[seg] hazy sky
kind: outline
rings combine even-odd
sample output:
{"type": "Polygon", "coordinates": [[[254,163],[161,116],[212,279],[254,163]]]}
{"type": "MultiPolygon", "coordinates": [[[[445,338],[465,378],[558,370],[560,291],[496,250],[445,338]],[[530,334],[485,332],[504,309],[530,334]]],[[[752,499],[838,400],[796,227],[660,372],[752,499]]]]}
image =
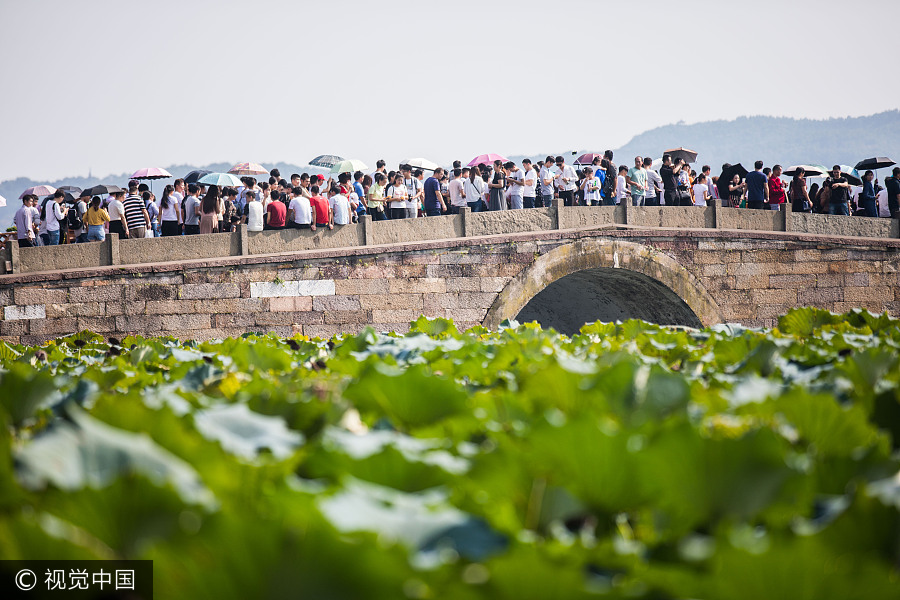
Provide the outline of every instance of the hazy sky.
{"type": "Polygon", "coordinates": [[[899,107],[897,0],[627,1],[587,0],[321,1],[317,2],[205,0],[0,0],[0,181],[20,176],[51,179],[74,175],[119,173],[149,166],[241,161],[306,163],[317,154],[332,153],[373,163],[380,156],[392,163],[409,156],[423,156],[442,163],[483,153],[525,154],[620,147],[634,135],[659,125],[761,115],[819,118],[859,116],[899,107]]]}

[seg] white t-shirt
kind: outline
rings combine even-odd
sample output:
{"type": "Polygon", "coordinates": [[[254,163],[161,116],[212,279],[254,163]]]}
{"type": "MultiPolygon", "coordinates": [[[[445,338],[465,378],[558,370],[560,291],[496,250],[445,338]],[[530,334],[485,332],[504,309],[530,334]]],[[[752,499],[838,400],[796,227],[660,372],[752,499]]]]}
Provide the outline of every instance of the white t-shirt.
{"type": "Polygon", "coordinates": [[[663,188],[663,185],[661,177],[654,169],[645,169],[647,177],[648,190],[645,191],[645,197],[654,198],[657,196],[657,190],[663,188]]]}
{"type": "Polygon", "coordinates": [[[537,174],[533,168],[523,173],[523,196],[526,197],[532,198],[536,196],[536,187],[538,184],[538,178],[537,174]],[[530,179],[532,183],[529,185],[525,182],[530,179]]]}
{"type": "Polygon", "coordinates": [[[420,183],[418,179],[411,177],[403,180],[404,186],[408,193],[409,197],[405,205],[406,208],[411,209],[417,209],[419,200],[414,197],[420,188],[420,183]]]}
{"type": "Polygon", "coordinates": [[[584,198],[586,202],[599,201],[600,199],[600,195],[601,183],[599,177],[593,176],[584,187],[584,198]]]}
{"type": "Polygon", "coordinates": [[[508,188],[510,196],[514,196],[519,198],[523,197],[524,191],[524,185],[516,185],[510,182],[515,182],[524,183],[524,175],[522,170],[518,169],[517,171],[511,172],[507,175],[508,188]]]}
{"type": "Polygon", "coordinates": [[[572,191],[577,188],[578,176],[574,169],[571,165],[564,165],[562,171],[561,177],[558,181],[560,190],[567,191],[572,191]],[[564,182],[563,178],[568,178],[568,183],[564,182]]]}
{"type": "Polygon", "coordinates": [[[626,191],[626,179],[624,175],[618,175],[617,182],[617,187],[616,198],[618,204],[625,197],[626,191]]]}
{"type": "Polygon", "coordinates": [[[59,230],[60,228],[59,221],[65,217],[65,213],[60,205],[56,200],[51,198],[46,205],[46,230],[50,232],[59,230]]]}
{"type": "Polygon", "coordinates": [[[311,207],[309,199],[302,196],[292,198],[288,209],[293,212],[293,221],[298,224],[311,224],[312,220],[312,216],[311,207]]]}
{"type": "Polygon", "coordinates": [[[463,181],[463,185],[465,193],[465,200],[467,204],[470,203],[477,202],[481,197],[486,186],[483,180],[480,176],[476,176],[474,185],[468,177],[463,181]]]}
{"type": "MultiPolygon", "coordinates": [[[[405,185],[401,183],[402,184],[392,186],[390,196],[392,198],[401,198],[409,194],[405,185]]],[[[406,200],[390,201],[390,208],[406,208],[408,204],[406,200]]]]}
{"type": "Polygon", "coordinates": [[[708,185],[698,183],[693,185],[694,201],[694,206],[707,206],[706,196],[709,191],[708,185]]]}
{"type": "Polygon", "coordinates": [[[340,194],[337,194],[329,198],[329,203],[334,215],[334,224],[339,225],[346,225],[350,223],[350,206],[348,198],[340,194]]]}
{"type": "Polygon", "coordinates": [[[554,189],[552,180],[554,179],[555,173],[553,169],[545,166],[541,168],[539,177],[540,179],[540,184],[542,195],[545,200],[545,207],[547,204],[546,200],[552,198],[554,194],[554,189]],[[552,182],[548,185],[544,183],[545,180],[549,180],[552,182]]]}
{"type": "Polygon", "coordinates": [[[160,212],[162,222],[171,221],[178,221],[178,215],[175,207],[180,205],[180,200],[173,192],[168,199],[168,207],[161,207],[160,212]]]}
{"type": "Polygon", "coordinates": [[[449,187],[450,202],[451,206],[462,207],[468,206],[463,195],[464,184],[460,178],[450,180],[449,187]]]}
{"type": "Polygon", "coordinates": [[[124,206],[122,202],[117,200],[113,198],[109,202],[107,209],[111,221],[118,220],[122,220],[124,217],[124,206]]]}
{"type": "Polygon", "coordinates": [[[184,199],[184,195],[180,192],[176,191],[173,191],[170,195],[170,199],[175,199],[176,203],[177,201],[180,206],[181,201],[184,199]]]}
{"type": "Polygon", "coordinates": [[[248,203],[248,231],[263,231],[264,219],[264,213],[262,203],[257,200],[248,203]]]}

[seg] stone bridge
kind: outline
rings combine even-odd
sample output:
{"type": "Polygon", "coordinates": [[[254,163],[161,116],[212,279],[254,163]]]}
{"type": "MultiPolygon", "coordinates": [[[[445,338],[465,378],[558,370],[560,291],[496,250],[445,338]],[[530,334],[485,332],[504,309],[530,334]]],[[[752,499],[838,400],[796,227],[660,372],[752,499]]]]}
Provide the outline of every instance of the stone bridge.
{"type": "Polygon", "coordinates": [[[418,315],[452,318],[461,328],[481,324],[493,328],[506,318],[537,321],[570,334],[589,321],[640,318],[661,323],[697,326],[733,321],[748,326],[774,326],[777,316],[796,306],[813,306],[841,312],[857,307],[900,316],[900,244],[897,221],[715,208],[650,207],[558,208],[462,215],[383,223],[362,222],[333,232],[283,231],[249,232],[141,240],[119,240],[111,236],[108,242],[33,249],[7,248],[5,275],[0,275],[0,339],[31,344],[86,329],[106,335],[163,335],[199,339],[240,335],[249,331],[271,331],[283,335],[327,336],[372,327],[403,332],[418,315]]]}

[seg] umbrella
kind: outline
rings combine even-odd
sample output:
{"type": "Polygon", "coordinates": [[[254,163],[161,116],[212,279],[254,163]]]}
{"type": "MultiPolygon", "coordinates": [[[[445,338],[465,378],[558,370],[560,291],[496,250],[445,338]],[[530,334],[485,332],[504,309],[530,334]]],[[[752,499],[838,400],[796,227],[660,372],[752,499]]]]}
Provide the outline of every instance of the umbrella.
{"type": "Polygon", "coordinates": [[[439,165],[427,159],[419,157],[420,158],[409,158],[404,160],[399,163],[402,165],[407,165],[413,168],[420,168],[420,169],[433,171],[439,167],[439,165]]]}
{"type": "Polygon", "coordinates": [[[7,206],[7,202],[6,199],[2,196],[0,196],[0,207],[4,207],[7,206]]]}
{"type": "Polygon", "coordinates": [[[861,186],[863,182],[858,172],[854,168],[847,165],[839,165],[841,169],[841,175],[846,178],[849,184],[854,185],[861,186]]]}
{"type": "Polygon", "coordinates": [[[239,186],[243,185],[240,179],[235,175],[228,173],[210,173],[199,179],[198,183],[205,185],[215,185],[224,187],[231,186],[239,186]]]}
{"type": "Polygon", "coordinates": [[[603,159],[603,155],[596,153],[587,153],[578,157],[574,162],[575,165],[592,165],[595,158],[603,159]]]}
{"type": "Polygon", "coordinates": [[[48,196],[54,194],[57,188],[47,185],[40,185],[26,189],[19,197],[21,200],[25,195],[32,194],[39,197],[48,196]]]}
{"type": "Polygon", "coordinates": [[[243,162],[234,165],[228,172],[233,175],[242,176],[266,175],[270,172],[262,166],[256,163],[243,162]]]}
{"type": "Polygon", "coordinates": [[[486,164],[493,164],[494,160],[499,160],[504,163],[509,161],[501,155],[497,154],[483,154],[474,158],[469,162],[467,166],[470,166],[486,164]]]}
{"type": "Polygon", "coordinates": [[[183,180],[185,184],[198,183],[201,178],[212,172],[207,170],[193,170],[184,176],[183,180]]]}
{"type": "Polygon", "coordinates": [[[57,189],[69,193],[73,195],[79,194],[82,192],[82,188],[75,186],[61,186],[57,189]]]}
{"type": "Polygon", "coordinates": [[[320,155],[309,161],[309,166],[320,167],[325,169],[329,169],[339,162],[345,160],[344,158],[336,155],[320,155]]]}
{"type": "Polygon", "coordinates": [[[356,171],[361,171],[369,169],[362,161],[354,159],[346,159],[338,162],[333,165],[330,170],[330,173],[343,173],[347,172],[352,173],[356,171]]]}
{"type": "Polygon", "coordinates": [[[796,174],[798,168],[803,168],[807,177],[823,177],[827,176],[827,172],[823,167],[815,165],[795,165],[782,172],[784,175],[792,177],[796,174]]]}
{"type": "Polygon", "coordinates": [[[730,183],[736,173],[743,180],[748,175],[748,171],[743,167],[741,163],[737,163],[728,167],[729,168],[724,169],[719,177],[719,181],[730,183]]]}
{"type": "Polygon", "coordinates": [[[80,197],[89,197],[123,192],[126,190],[114,185],[98,184],[98,185],[85,189],[81,192],[80,197]]]}
{"type": "Polygon", "coordinates": [[[145,179],[149,180],[174,177],[169,172],[164,169],[152,167],[153,168],[146,168],[138,170],[131,175],[131,179],[141,180],[145,179]]]}
{"type": "Polygon", "coordinates": [[[874,157],[865,159],[856,164],[855,168],[858,170],[866,169],[867,170],[877,170],[895,165],[896,163],[889,158],[885,157],[874,157]]]}
{"type": "Polygon", "coordinates": [[[698,152],[681,147],[673,149],[665,150],[665,154],[671,155],[673,161],[678,158],[682,158],[686,163],[692,163],[696,161],[698,154],[698,152]]]}

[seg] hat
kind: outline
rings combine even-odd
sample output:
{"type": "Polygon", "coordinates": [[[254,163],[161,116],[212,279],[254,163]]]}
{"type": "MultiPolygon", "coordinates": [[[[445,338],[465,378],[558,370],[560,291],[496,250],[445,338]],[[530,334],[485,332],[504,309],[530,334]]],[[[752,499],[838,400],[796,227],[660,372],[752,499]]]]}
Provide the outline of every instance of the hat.
{"type": "Polygon", "coordinates": [[[319,181],[324,181],[324,175],[320,174],[317,174],[316,177],[319,181]]]}

